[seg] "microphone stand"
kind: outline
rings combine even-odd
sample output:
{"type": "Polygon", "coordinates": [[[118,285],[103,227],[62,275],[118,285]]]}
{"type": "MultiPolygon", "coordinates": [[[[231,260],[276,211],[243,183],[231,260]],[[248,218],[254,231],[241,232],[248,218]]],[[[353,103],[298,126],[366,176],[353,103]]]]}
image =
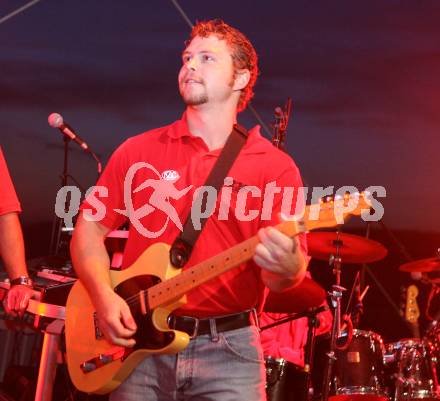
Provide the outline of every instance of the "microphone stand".
{"type": "MultiPolygon", "coordinates": [[[[63,170],[60,176],[61,180],[61,184],[58,190],[66,186],[67,186],[69,177],[80,190],[83,194],[85,192],[83,187],[79,183],[68,171],[69,161],[69,144],[72,140],[67,136],[63,134],[64,147],[64,151],[63,170]]],[[[49,255],[58,255],[59,250],[60,246],[62,229],[63,223],[63,219],[55,214],[53,219],[51,231],[51,236],[49,248],[49,255]]],[[[101,172],[101,163],[98,157],[95,153],[88,149],[88,153],[90,153],[97,163],[98,177],[101,172]]],[[[64,210],[67,211],[70,199],[71,198],[67,196],[64,207],[64,210]]]]}

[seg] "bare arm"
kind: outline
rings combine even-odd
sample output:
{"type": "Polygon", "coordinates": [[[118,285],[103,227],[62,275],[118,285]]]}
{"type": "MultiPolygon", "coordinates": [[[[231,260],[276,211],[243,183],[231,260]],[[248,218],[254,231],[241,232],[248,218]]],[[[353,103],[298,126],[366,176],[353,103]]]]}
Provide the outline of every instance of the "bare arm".
{"type": "Polygon", "coordinates": [[[6,270],[10,279],[14,279],[20,276],[28,276],[25,260],[25,256],[23,236],[17,212],[12,212],[0,216],[0,255],[2,256],[6,270]]]}
{"type": "Polygon", "coordinates": [[[78,218],[71,244],[71,252],[72,260],[76,273],[87,290],[96,310],[100,327],[107,339],[115,344],[125,346],[133,346],[136,342],[131,338],[136,330],[136,325],[126,302],[114,292],[111,285],[109,273],[110,261],[104,243],[105,238],[109,231],[109,229],[97,222],[84,220],[82,213],[78,218]]]}
{"type": "MultiPolygon", "coordinates": [[[[0,255],[2,256],[6,270],[11,281],[21,276],[28,276],[25,259],[24,241],[20,221],[16,212],[12,212],[0,216],[0,255]]],[[[11,288],[3,302],[6,312],[14,316],[18,315],[23,315],[28,305],[29,299],[34,295],[32,289],[23,285],[16,285],[11,288]]]]}

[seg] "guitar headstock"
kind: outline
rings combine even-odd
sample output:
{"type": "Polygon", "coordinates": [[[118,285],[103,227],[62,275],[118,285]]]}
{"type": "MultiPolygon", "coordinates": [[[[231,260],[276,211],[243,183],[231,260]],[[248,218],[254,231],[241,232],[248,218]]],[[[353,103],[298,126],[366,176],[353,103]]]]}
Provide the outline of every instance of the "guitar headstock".
{"type": "Polygon", "coordinates": [[[369,211],[371,208],[371,203],[369,199],[369,193],[362,193],[346,194],[343,196],[328,197],[318,203],[306,207],[304,220],[308,231],[319,228],[333,227],[340,224],[343,224],[348,217],[354,215],[358,216],[369,211]]]}
{"type": "Polygon", "coordinates": [[[405,320],[412,324],[416,324],[420,316],[420,312],[417,301],[417,297],[419,293],[418,288],[414,285],[409,285],[406,291],[405,315],[405,320]]]}
{"type": "Polygon", "coordinates": [[[327,198],[316,204],[306,206],[304,210],[304,218],[294,218],[293,221],[285,221],[276,227],[286,235],[293,236],[301,232],[309,231],[315,229],[333,227],[344,223],[347,217],[354,215],[360,215],[367,212],[371,209],[371,203],[368,198],[369,193],[356,193],[352,194],[347,194],[341,197],[327,198]]]}

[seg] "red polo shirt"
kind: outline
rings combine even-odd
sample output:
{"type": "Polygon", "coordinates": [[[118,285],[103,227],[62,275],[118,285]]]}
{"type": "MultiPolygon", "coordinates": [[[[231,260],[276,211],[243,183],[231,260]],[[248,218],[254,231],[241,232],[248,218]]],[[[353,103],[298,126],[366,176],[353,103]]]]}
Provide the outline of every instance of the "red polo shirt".
{"type": "MultiPolygon", "coordinates": [[[[130,218],[129,237],[125,248],[123,267],[130,267],[145,249],[155,242],[163,242],[171,245],[179,233],[177,215],[182,226],[190,210],[195,189],[203,185],[221,150],[210,151],[202,139],[190,134],[184,117],[168,126],[152,130],[127,140],[115,151],[97,184],[108,188],[108,196],[96,197],[105,204],[105,215],[99,222],[112,230],[120,226],[128,219],[121,211],[126,209],[124,198],[124,181],[130,168],[138,162],[145,163],[133,176],[130,194],[134,212],[143,206],[144,216],[135,225],[130,218]],[[135,227],[141,223],[141,232],[135,227]],[[135,191],[144,182],[142,189],[135,191]]],[[[259,227],[276,224],[281,206],[281,194],[275,194],[270,220],[261,220],[265,185],[273,181],[279,187],[298,187],[302,185],[298,169],[290,157],[276,148],[259,134],[259,127],[250,130],[248,140],[228,175],[233,178],[230,203],[224,195],[222,207],[220,203],[225,186],[215,202],[216,212],[209,218],[195,246],[186,268],[207,259],[256,234],[259,227]],[[241,213],[236,214],[236,203],[240,189],[251,185],[254,196],[248,193],[246,200],[241,194],[241,213]],[[249,210],[259,214],[257,218],[245,220],[249,210]],[[258,189],[263,193],[258,196],[258,189]]],[[[187,304],[176,313],[202,317],[232,313],[261,305],[264,297],[264,286],[260,274],[261,270],[254,262],[250,261],[187,293],[187,304]]],[[[96,211],[90,199],[81,206],[96,211]]],[[[302,247],[306,250],[305,239],[302,235],[302,247]]],[[[296,197],[292,203],[294,209],[296,197]]]]}
{"type": "Polygon", "coordinates": [[[0,148],[0,215],[6,214],[12,212],[21,212],[21,207],[14,188],[1,147],[0,148]]]}

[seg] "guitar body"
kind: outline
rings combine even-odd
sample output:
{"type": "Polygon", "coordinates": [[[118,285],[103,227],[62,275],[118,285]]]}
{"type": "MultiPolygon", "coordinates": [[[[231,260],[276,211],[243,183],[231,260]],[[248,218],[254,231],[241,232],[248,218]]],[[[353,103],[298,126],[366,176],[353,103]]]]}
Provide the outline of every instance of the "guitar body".
{"type": "MultiPolygon", "coordinates": [[[[187,346],[190,337],[186,333],[169,329],[167,319],[170,313],[186,302],[185,296],[166,305],[148,312],[144,316],[140,311],[134,315],[138,329],[135,335],[136,345],[133,349],[129,349],[111,344],[104,337],[97,335],[93,304],[83,284],[78,280],[70,291],[66,306],[66,316],[65,327],[67,363],[70,376],[75,387],[84,392],[90,393],[105,394],[115,389],[145,357],[152,354],[176,353],[187,346]],[[86,372],[80,367],[86,362],[99,361],[99,354],[114,356],[113,360],[107,363],[100,364],[93,370],[86,372]]],[[[130,268],[122,271],[110,271],[112,286],[117,293],[126,299],[158,283],[180,274],[181,270],[173,267],[169,262],[169,246],[158,242],[147,249],[130,268]]]]}

